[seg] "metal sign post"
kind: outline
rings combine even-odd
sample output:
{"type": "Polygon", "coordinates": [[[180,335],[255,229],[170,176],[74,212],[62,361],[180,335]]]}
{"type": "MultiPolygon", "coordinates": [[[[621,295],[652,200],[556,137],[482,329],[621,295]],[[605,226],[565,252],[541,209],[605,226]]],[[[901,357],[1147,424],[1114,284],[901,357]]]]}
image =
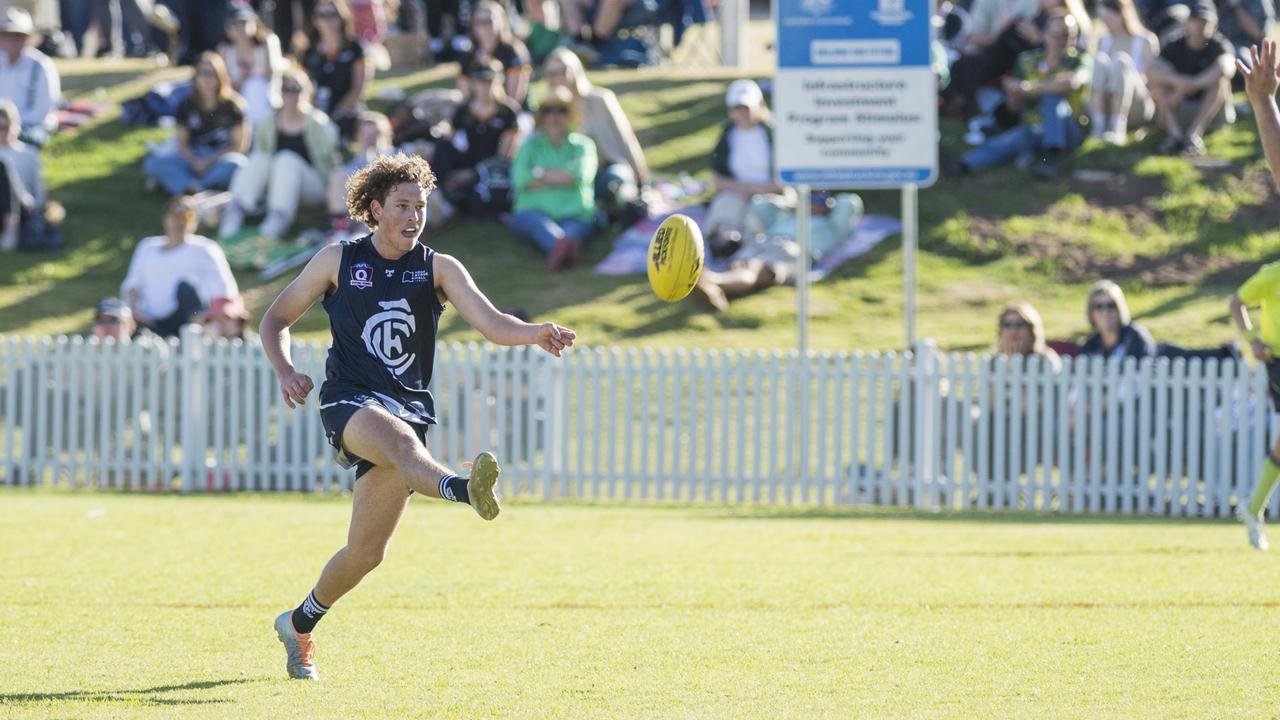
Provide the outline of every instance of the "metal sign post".
{"type": "MultiPolygon", "coordinates": [[[[908,343],[914,343],[916,187],[932,185],[937,176],[937,133],[936,80],[931,64],[931,0],[776,0],[778,67],[774,80],[773,100],[776,113],[774,144],[776,174],[782,183],[817,189],[899,188],[903,189],[904,261],[911,261],[904,271],[908,343]]],[[[808,288],[798,283],[798,321],[803,352],[807,350],[808,288]]],[[[797,215],[797,241],[808,231],[808,202],[802,199],[797,215]]],[[[807,274],[809,258],[806,252],[801,259],[800,276],[807,274]]]]}

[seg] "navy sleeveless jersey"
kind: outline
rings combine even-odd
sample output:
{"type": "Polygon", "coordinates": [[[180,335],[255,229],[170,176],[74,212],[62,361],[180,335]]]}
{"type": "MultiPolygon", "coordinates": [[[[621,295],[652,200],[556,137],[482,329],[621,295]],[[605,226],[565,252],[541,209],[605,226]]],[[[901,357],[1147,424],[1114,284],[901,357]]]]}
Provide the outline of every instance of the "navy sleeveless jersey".
{"type": "Polygon", "coordinates": [[[325,385],[321,388],[321,403],[351,391],[373,393],[389,411],[407,421],[432,424],[436,422],[433,400],[428,388],[431,379],[439,320],[444,308],[439,301],[434,284],[433,263],[434,251],[419,242],[399,260],[386,260],[376,250],[370,235],[360,239],[343,243],[337,288],[325,297],[322,304],[329,316],[333,342],[327,357],[325,385]]]}

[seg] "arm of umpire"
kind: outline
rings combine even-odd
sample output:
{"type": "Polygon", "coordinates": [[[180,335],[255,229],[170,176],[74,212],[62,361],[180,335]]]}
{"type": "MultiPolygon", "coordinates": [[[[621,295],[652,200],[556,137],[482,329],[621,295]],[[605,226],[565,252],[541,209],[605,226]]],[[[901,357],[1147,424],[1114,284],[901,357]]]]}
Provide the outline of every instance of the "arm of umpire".
{"type": "Polygon", "coordinates": [[[1280,113],[1275,100],[1275,95],[1280,82],[1280,71],[1277,67],[1277,45],[1275,40],[1264,40],[1260,49],[1256,45],[1251,47],[1251,68],[1242,60],[1236,59],[1237,67],[1244,77],[1246,92],[1253,108],[1259,134],[1267,162],[1274,179],[1280,184],[1280,113]]]}
{"type": "Polygon", "coordinates": [[[263,347],[276,373],[286,405],[291,408],[305,403],[306,397],[314,387],[312,380],[306,375],[297,371],[292,362],[290,351],[290,328],[314,303],[336,286],[336,277],[342,254],[342,245],[331,245],[325,247],[311,259],[300,275],[279,295],[264,315],[259,328],[263,347]]]}
{"type": "Polygon", "coordinates": [[[485,295],[478,289],[466,268],[454,257],[437,252],[433,257],[433,272],[436,288],[442,302],[452,302],[464,320],[491,342],[501,345],[537,345],[547,352],[559,357],[563,349],[572,345],[577,335],[572,330],[550,322],[538,324],[527,323],[496,309],[485,295]]]}

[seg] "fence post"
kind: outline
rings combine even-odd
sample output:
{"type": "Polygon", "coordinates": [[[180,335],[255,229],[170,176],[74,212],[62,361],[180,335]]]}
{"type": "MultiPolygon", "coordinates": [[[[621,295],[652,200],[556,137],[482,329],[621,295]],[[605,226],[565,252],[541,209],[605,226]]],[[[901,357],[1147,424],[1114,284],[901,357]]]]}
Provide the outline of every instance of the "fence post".
{"type": "Polygon", "coordinates": [[[918,341],[914,349],[913,388],[912,396],[915,428],[913,465],[914,473],[912,494],[914,507],[918,509],[931,509],[937,506],[935,496],[936,484],[935,449],[937,434],[937,419],[934,414],[935,400],[939,392],[936,362],[936,347],[932,340],[918,341]]]}
{"type": "Polygon", "coordinates": [[[180,475],[182,493],[190,492],[197,487],[198,474],[204,470],[206,450],[201,432],[205,418],[204,407],[206,375],[204,365],[204,339],[201,327],[193,323],[182,326],[180,337],[179,364],[181,394],[177,411],[180,424],[180,439],[182,461],[180,475]]]}

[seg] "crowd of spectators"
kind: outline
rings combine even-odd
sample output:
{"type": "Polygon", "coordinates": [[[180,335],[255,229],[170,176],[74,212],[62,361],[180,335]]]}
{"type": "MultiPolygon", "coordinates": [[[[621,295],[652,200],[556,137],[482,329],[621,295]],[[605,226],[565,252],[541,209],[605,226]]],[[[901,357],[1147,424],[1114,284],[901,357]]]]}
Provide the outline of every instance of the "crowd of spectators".
{"type": "Polygon", "coordinates": [[[1231,101],[1236,55],[1267,36],[1274,24],[1274,0],[1097,0],[1088,7],[1079,0],[947,0],[937,5],[943,61],[939,74],[947,80],[940,96],[944,111],[970,122],[966,139],[974,148],[959,156],[945,155],[945,171],[957,176],[1011,161],[1046,179],[1056,178],[1060,161],[1080,147],[1086,136],[1123,146],[1136,134],[1159,133],[1158,153],[1197,156],[1205,154],[1204,136],[1236,120],[1237,109],[1231,101]]]}

